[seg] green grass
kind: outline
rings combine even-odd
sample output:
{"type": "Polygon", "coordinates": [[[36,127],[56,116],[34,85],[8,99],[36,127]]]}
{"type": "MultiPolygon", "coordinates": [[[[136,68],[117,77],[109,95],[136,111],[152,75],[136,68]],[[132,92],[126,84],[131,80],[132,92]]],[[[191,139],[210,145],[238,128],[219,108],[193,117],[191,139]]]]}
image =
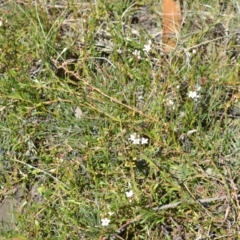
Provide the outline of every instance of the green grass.
{"type": "MultiPolygon", "coordinates": [[[[0,195],[2,201],[13,192],[17,187],[23,190],[20,206],[22,211],[16,224],[9,229],[0,226],[2,237],[22,236],[28,239],[188,239],[237,239],[239,231],[239,173],[240,167],[239,78],[238,41],[235,33],[239,27],[239,1],[230,1],[224,13],[220,14],[217,1],[207,6],[200,0],[185,6],[188,13],[177,48],[169,56],[163,55],[161,44],[156,43],[143,28],[137,37],[131,33],[131,18],[138,7],[131,1],[110,1],[84,2],[68,0],[52,4],[40,3],[35,6],[29,2],[7,3],[0,10],[1,23],[0,32],[0,195]],[[225,36],[214,36],[216,23],[221,23],[229,29],[225,36]],[[148,139],[148,144],[133,144],[129,138],[134,132],[141,138],[148,139]],[[151,49],[148,54],[142,49],[152,39],[151,49]],[[111,220],[107,227],[100,224],[105,217],[111,220]],[[197,94],[196,100],[188,96],[191,91],[197,94]],[[129,198],[125,194],[131,190],[135,194],[129,198]],[[140,60],[132,53],[139,50],[140,60]]],[[[160,9],[154,0],[152,10],[160,22],[160,9]]]]}

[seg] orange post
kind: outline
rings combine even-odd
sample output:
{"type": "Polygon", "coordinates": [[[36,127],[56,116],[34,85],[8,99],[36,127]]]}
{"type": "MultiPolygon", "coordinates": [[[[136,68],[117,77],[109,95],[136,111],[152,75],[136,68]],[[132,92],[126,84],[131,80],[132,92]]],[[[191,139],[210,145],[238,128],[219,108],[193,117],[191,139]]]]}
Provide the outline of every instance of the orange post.
{"type": "Polygon", "coordinates": [[[163,19],[162,17],[163,26],[162,41],[164,45],[164,50],[167,54],[168,53],[176,47],[176,45],[177,39],[179,35],[182,22],[182,20],[181,9],[179,0],[163,0],[163,19]]]}

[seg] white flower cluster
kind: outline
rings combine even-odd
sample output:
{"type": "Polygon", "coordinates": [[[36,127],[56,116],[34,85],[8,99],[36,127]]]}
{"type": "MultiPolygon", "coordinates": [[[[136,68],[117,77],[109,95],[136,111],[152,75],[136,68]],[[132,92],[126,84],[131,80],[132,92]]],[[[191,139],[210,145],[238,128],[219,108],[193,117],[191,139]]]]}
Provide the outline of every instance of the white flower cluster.
{"type": "Polygon", "coordinates": [[[196,86],[196,90],[194,91],[189,91],[188,96],[188,97],[193,99],[196,100],[201,97],[200,96],[198,93],[201,89],[201,87],[200,86],[196,86]]]}
{"type": "MultiPolygon", "coordinates": [[[[144,45],[143,49],[142,49],[146,54],[150,54],[149,53],[151,50],[151,46],[152,42],[151,40],[147,40],[149,41],[145,44],[144,45]]],[[[131,53],[138,59],[142,59],[141,56],[141,51],[136,49],[131,53]]]]}
{"type": "Polygon", "coordinates": [[[131,144],[137,145],[141,145],[139,144],[143,145],[148,144],[148,139],[143,137],[142,138],[138,135],[135,133],[131,134],[130,133],[130,137],[129,140],[133,143],[131,144]]]}
{"type": "MultiPolygon", "coordinates": [[[[103,218],[101,218],[101,225],[102,227],[106,227],[110,224],[111,220],[109,218],[105,217],[103,218]]],[[[135,195],[134,194],[133,190],[130,190],[125,192],[127,198],[131,200],[128,201],[132,202],[131,198],[135,195]]],[[[114,213],[114,212],[109,211],[108,214],[110,217],[115,214],[114,213]]]]}

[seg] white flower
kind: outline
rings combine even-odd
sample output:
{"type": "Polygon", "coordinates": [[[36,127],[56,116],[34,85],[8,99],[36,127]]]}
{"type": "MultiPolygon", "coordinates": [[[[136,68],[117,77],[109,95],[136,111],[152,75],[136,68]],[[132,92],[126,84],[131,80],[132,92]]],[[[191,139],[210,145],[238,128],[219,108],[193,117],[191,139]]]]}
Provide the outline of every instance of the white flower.
{"type": "Polygon", "coordinates": [[[1,19],[0,22],[0,27],[3,26],[3,23],[1,19]]]}
{"type": "Polygon", "coordinates": [[[115,213],[113,212],[108,212],[108,215],[111,216],[115,213]]]}
{"type": "Polygon", "coordinates": [[[136,51],[132,52],[133,55],[137,57],[137,59],[141,59],[140,51],[138,50],[134,50],[136,51]]]}
{"type": "Polygon", "coordinates": [[[126,197],[129,198],[133,197],[134,193],[131,189],[129,192],[126,192],[126,197]]]}
{"type": "Polygon", "coordinates": [[[197,91],[189,91],[188,97],[193,98],[191,99],[196,99],[200,97],[197,93],[197,91]]]}
{"type": "Polygon", "coordinates": [[[166,103],[166,105],[170,108],[174,110],[175,109],[174,100],[173,102],[170,98],[166,103]]]}
{"type": "Polygon", "coordinates": [[[135,35],[139,36],[139,31],[135,30],[137,29],[132,29],[131,31],[133,35],[135,35]]]}
{"type": "Polygon", "coordinates": [[[148,139],[143,137],[141,139],[140,136],[135,133],[132,134],[130,134],[130,138],[129,139],[132,143],[133,144],[137,145],[142,144],[142,145],[147,144],[148,144],[148,139]]]}
{"type": "Polygon", "coordinates": [[[196,86],[196,91],[200,91],[201,90],[201,86],[197,85],[196,86]]]}
{"type": "Polygon", "coordinates": [[[135,133],[133,133],[132,135],[131,133],[129,140],[132,141],[132,144],[140,144],[141,142],[141,140],[139,136],[135,133]]]}
{"type": "Polygon", "coordinates": [[[139,145],[141,141],[141,139],[139,138],[137,138],[133,140],[132,143],[132,144],[137,145],[139,145]]]}
{"type": "Polygon", "coordinates": [[[108,226],[110,222],[111,221],[107,218],[103,218],[102,220],[101,218],[101,225],[104,226],[108,226]]]}
{"type": "Polygon", "coordinates": [[[141,143],[142,145],[147,144],[148,144],[148,139],[143,137],[142,139],[141,137],[141,143]]]}
{"type": "Polygon", "coordinates": [[[169,107],[171,104],[171,106],[174,105],[174,102],[170,99],[168,102],[169,107]]]}
{"type": "Polygon", "coordinates": [[[185,116],[185,112],[181,111],[179,115],[180,118],[183,118],[185,116]]]}
{"type": "Polygon", "coordinates": [[[123,51],[119,48],[117,49],[117,53],[122,54],[123,51]]]}
{"type": "Polygon", "coordinates": [[[151,40],[149,40],[147,44],[144,45],[143,51],[146,51],[144,52],[149,53],[151,49],[151,40]]]}
{"type": "Polygon", "coordinates": [[[137,134],[135,133],[131,134],[130,135],[129,141],[130,139],[130,141],[134,141],[137,136],[137,134]]]}

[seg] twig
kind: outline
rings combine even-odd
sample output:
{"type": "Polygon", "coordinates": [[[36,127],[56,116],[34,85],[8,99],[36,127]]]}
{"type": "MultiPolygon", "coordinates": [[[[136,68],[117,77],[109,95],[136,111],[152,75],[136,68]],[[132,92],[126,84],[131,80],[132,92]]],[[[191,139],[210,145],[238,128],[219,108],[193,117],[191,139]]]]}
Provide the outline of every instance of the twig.
{"type": "Polygon", "coordinates": [[[98,59],[107,61],[114,69],[116,68],[114,64],[108,59],[104,57],[90,57],[90,59],[98,59]]]}

